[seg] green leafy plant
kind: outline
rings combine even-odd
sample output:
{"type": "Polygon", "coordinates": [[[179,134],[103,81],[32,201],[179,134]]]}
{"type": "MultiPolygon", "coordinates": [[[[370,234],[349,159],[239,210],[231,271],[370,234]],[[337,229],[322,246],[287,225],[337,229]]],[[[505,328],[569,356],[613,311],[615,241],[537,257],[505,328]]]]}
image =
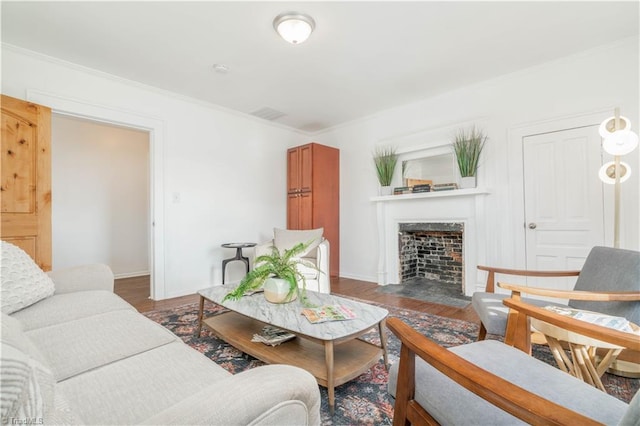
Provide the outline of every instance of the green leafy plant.
{"type": "Polygon", "coordinates": [[[383,147],[377,149],[374,154],[373,157],[379,182],[381,186],[390,186],[394,172],[398,159],[395,148],[389,147],[383,147]]]}
{"type": "Polygon", "coordinates": [[[266,280],[271,277],[283,279],[288,281],[290,288],[287,297],[291,297],[296,290],[303,303],[307,306],[311,306],[306,295],[306,279],[298,270],[296,265],[301,264],[316,270],[319,269],[312,263],[303,259],[296,257],[307,249],[315,240],[312,240],[306,243],[299,243],[282,253],[274,246],[271,247],[271,253],[259,256],[255,260],[256,267],[247,274],[236,288],[224,297],[223,302],[227,300],[239,300],[245,293],[260,289],[266,280]],[[302,289],[299,288],[298,282],[302,282],[302,289]]]}
{"type": "Polygon", "coordinates": [[[467,130],[462,129],[457,132],[454,143],[452,144],[456,157],[461,176],[466,177],[476,176],[480,156],[486,142],[487,137],[482,130],[473,127],[467,130]]]}

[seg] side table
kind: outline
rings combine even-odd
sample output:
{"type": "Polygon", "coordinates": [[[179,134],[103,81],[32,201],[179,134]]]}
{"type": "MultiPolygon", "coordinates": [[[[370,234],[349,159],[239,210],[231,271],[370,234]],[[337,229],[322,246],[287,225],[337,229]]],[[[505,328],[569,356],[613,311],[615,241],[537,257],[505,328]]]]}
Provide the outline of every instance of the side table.
{"type": "Polygon", "coordinates": [[[618,346],[587,337],[561,328],[531,317],[531,325],[545,335],[549,347],[560,369],[607,393],[600,378],[616,359],[624,347],[618,346]],[[596,356],[597,348],[606,350],[606,354],[600,360],[596,356]],[[569,347],[570,357],[566,354],[561,342],[566,342],[569,347]]]}
{"type": "Polygon", "coordinates": [[[249,265],[249,259],[243,256],[242,249],[254,247],[258,244],[254,243],[226,243],[221,245],[222,247],[227,248],[235,248],[236,252],[235,257],[222,260],[222,284],[225,285],[225,273],[226,267],[229,262],[236,261],[241,261],[245,263],[246,267],[246,272],[248,273],[250,268],[249,265]]]}

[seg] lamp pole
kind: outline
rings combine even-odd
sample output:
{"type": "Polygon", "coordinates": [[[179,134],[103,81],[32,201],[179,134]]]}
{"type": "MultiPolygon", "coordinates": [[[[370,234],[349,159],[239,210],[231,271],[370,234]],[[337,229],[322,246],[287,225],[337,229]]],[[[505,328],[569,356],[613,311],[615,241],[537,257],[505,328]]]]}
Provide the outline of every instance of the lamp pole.
{"type": "Polygon", "coordinates": [[[603,139],[602,144],[603,150],[614,157],[614,161],[608,162],[601,167],[600,172],[600,177],[603,182],[609,184],[614,184],[614,215],[613,219],[614,225],[613,245],[616,249],[620,247],[620,237],[621,183],[628,179],[630,175],[630,170],[629,165],[621,161],[621,157],[635,150],[639,144],[639,139],[637,134],[631,130],[631,123],[627,118],[620,116],[620,112],[619,108],[615,108],[615,115],[602,122],[600,126],[599,133],[603,139]]]}
{"type": "MultiPolygon", "coordinates": [[[[614,248],[619,248],[620,244],[619,240],[620,210],[620,176],[621,172],[620,167],[620,158],[619,154],[614,156],[615,172],[614,203],[614,248]]],[[[615,108],[615,129],[616,131],[621,129],[620,122],[620,113],[619,108],[615,108]]]]}

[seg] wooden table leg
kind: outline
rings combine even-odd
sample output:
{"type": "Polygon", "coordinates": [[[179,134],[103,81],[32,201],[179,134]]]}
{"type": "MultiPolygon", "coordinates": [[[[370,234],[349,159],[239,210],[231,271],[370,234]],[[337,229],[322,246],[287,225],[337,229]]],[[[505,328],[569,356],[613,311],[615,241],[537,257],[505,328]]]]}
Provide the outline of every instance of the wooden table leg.
{"type": "Polygon", "coordinates": [[[204,304],[205,298],[202,296],[200,296],[199,310],[198,319],[198,325],[196,335],[199,338],[201,336],[201,332],[203,323],[204,308],[204,304]]]}
{"type": "Polygon", "coordinates": [[[384,331],[386,322],[386,319],[383,319],[378,325],[379,334],[380,334],[381,347],[383,350],[383,357],[385,367],[388,371],[389,367],[387,348],[387,342],[386,335],[384,331]]]}
{"type": "Polygon", "coordinates": [[[335,404],[334,381],[334,352],[333,341],[324,341],[325,353],[325,358],[327,373],[327,381],[328,399],[329,405],[330,415],[333,416],[335,411],[335,404]]]}

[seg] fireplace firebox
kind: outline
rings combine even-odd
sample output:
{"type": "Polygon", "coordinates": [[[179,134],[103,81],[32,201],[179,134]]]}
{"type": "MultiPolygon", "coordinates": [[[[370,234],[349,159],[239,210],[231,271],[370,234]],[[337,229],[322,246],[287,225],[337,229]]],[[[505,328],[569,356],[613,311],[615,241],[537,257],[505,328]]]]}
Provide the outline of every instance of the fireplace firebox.
{"type": "Polygon", "coordinates": [[[399,267],[401,283],[421,278],[439,282],[445,285],[455,286],[464,295],[464,266],[463,247],[464,223],[445,223],[425,222],[423,223],[399,223],[399,267]]]}

